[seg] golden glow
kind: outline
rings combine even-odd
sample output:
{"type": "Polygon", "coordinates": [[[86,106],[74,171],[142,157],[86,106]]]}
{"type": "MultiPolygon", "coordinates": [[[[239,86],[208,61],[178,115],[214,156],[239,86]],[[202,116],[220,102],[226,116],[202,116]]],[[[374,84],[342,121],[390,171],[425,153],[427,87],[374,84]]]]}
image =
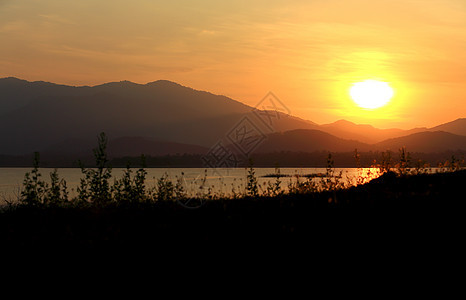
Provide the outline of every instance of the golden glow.
{"type": "Polygon", "coordinates": [[[367,109],[376,109],[381,107],[387,104],[393,96],[394,92],[387,82],[385,82],[374,80],[367,80],[355,83],[350,89],[350,93],[351,97],[356,104],[362,108],[367,109]]]}
{"type": "Polygon", "coordinates": [[[152,1],[144,0],[122,1],[0,0],[0,77],[13,76],[32,81],[39,80],[72,85],[95,85],[113,81],[127,80],[143,84],[160,79],[170,80],[193,88],[227,96],[254,107],[271,90],[281,99],[295,116],[321,124],[330,123],[340,119],[387,128],[394,127],[407,129],[417,126],[431,127],[465,116],[466,106],[466,50],[466,9],[465,0],[420,1],[416,0],[387,0],[251,1],[224,1],[204,0],[152,1]],[[389,82],[396,93],[386,106],[376,109],[363,109],[352,100],[348,90],[352,83],[371,79],[389,82]]]}

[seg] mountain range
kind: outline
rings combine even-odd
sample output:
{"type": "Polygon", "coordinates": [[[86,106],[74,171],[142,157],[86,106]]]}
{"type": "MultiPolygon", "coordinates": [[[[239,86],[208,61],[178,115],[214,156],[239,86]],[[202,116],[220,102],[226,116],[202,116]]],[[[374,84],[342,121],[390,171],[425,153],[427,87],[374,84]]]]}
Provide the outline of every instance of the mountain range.
{"type": "MultiPolygon", "coordinates": [[[[361,151],[396,150],[403,146],[413,152],[437,152],[449,150],[466,150],[466,119],[460,119],[431,128],[415,128],[410,130],[394,129],[379,129],[369,125],[362,125],[343,120],[321,125],[290,115],[284,110],[264,110],[265,105],[252,107],[227,97],[193,89],[169,81],[161,80],[145,84],[138,84],[127,81],[108,83],[91,87],[87,86],[76,87],[43,82],[32,82],[10,77],[0,79],[0,155],[23,155],[38,151],[45,153],[61,155],[79,155],[89,152],[96,142],[96,137],[101,131],[106,132],[109,138],[108,150],[111,156],[135,156],[143,153],[152,156],[182,153],[203,154],[220,142],[234,144],[233,135],[253,130],[260,141],[251,151],[259,152],[293,151],[301,152],[322,151],[352,151],[356,148],[361,151]]],[[[277,99],[266,100],[280,104],[277,99]]]]}

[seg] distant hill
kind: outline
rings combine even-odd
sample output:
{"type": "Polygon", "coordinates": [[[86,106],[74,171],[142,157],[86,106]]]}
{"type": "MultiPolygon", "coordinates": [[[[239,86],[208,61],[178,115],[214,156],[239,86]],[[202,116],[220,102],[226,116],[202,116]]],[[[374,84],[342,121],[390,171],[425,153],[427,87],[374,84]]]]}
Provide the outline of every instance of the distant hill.
{"type": "Polygon", "coordinates": [[[462,136],[440,131],[436,131],[432,132],[422,132],[398,138],[389,139],[374,145],[374,149],[379,150],[389,150],[398,151],[401,147],[405,147],[410,152],[439,152],[451,150],[453,151],[458,150],[466,150],[466,136],[462,136]]]}
{"type": "Polygon", "coordinates": [[[39,81],[34,82],[30,82],[12,77],[0,79],[0,115],[3,115],[27,105],[44,95],[56,97],[59,96],[64,96],[68,94],[72,91],[75,93],[80,93],[85,94],[89,87],[82,87],[78,88],[74,87],[39,81]]]}
{"type": "Polygon", "coordinates": [[[294,130],[281,133],[275,133],[268,135],[266,140],[260,145],[256,151],[257,153],[278,152],[282,151],[299,152],[329,151],[336,152],[354,151],[356,149],[363,151],[368,151],[371,147],[367,144],[352,140],[347,140],[339,138],[325,132],[317,130],[294,130]]]}
{"type": "MultiPolygon", "coordinates": [[[[111,157],[121,157],[128,156],[137,157],[143,154],[147,156],[158,156],[182,154],[188,153],[191,154],[204,154],[208,152],[208,148],[196,145],[186,144],[141,137],[123,137],[114,139],[108,141],[107,146],[107,154],[111,157]]],[[[46,156],[63,155],[76,158],[91,157],[93,154],[93,150],[97,144],[97,139],[92,140],[88,139],[86,140],[77,139],[73,140],[67,140],[61,143],[55,144],[41,152],[46,156]]]]}
{"type": "Polygon", "coordinates": [[[258,153],[283,152],[312,152],[317,151],[348,152],[357,149],[361,152],[370,151],[387,151],[385,150],[397,151],[405,146],[408,152],[440,152],[462,150],[466,150],[466,136],[460,136],[445,132],[421,132],[402,137],[390,139],[374,144],[368,144],[353,140],[348,140],[339,138],[325,132],[317,130],[293,130],[288,132],[270,134],[264,142],[260,145],[256,151],[258,153]]]}
{"type": "MultiPolygon", "coordinates": [[[[140,136],[166,141],[210,147],[222,138],[245,115],[252,115],[253,108],[227,97],[196,90],[168,81],[161,80],[142,85],[125,81],[105,84],[92,87],[73,87],[41,82],[32,82],[11,78],[0,79],[0,130],[0,154],[25,154],[34,151],[41,151],[57,144],[62,144],[69,140],[87,140],[95,138],[102,130],[112,139],[127,136],[140,136]]],[[[279,131],[315,127],[314,123],[280,113],[274,121],[274,128],[279,131]]],[[[268,132],[264,125],[263,131],[268,132]]]]}
{"type": "Polygon", "coordinates": [[[195,154],[207,154],[208,148],[200,146],[172,142],[152,140],[150,139],[139,137],[123,137],[108,142],[108,152],[109,156],[114,157],[133,156],[131,157],[139,156],[142,154],[152,156],[158,156],[182,154],[186,153],[195,154]]]}
{"type": "Polygon", "coordinates": [[[394,128],[390,129],[379,129],[367,124],[357,124],[344,120],[340,120],[333,123],[321,125],[318,129],[324,131],[341,138],[358,140],[367,143],[377,143],[389,139],[406,136],[417,133],[429,131],[442,131],[460,135],[466,136],[466,119],[462,118],[454,121],[430,128],[423,127],[406,130],[398,129],[394,128]]]}
{"type": "Polygon", "coordinates": [[[379,129],[369,125],[361,125],[344,120],[322,125],[280,112],[259,110],[227,97],[193,89],[170,81],[160,80],[145,84],[138,84],[127,81],[115,82],[94,86],[75,87],[39,81],[31,82],[11,77],[0,79],[0,155],[25,155],[38,151],[54,155],[68,154],[76,156],[89,151],[96,143],[96,137],[102,131],[106,133],[113,144],[115,155],[138,155],[142,152],[149,152],[153,155],[185,152],[195,154],[210,148],[221,140],[245,118],[255,125],[260,132],[269,137],[257,151],[277,151],[281,149],[296,151],[346,151],[370,149],[396,148],[400,145],[413,146],[408,150],[464,149],[460,136],[466,136],[466,119],[460,119],[431,128],[417,128],[409,130],[393,129],[379,129]],[[412,135],[430,131],[442,131],[451,133],[457,136],[432,134],[412,135]]]}
{"type": "MultiPolygon", "coordinates": [[[[263,142],[254,150],[255,154],[285,152],[304,152],[308,153],[321,151],[340,152],[353,152],[356,148],[360,152],[390,150],[396,152],[405,146],[408,152],[414,152],[437,153],[451,151],[466,151],[466,137],[444,132],[421,132],[402,137],[390,139],[374,144],[368,144],[353,140],[342,139],[320,130],[304,129],[268,134],[263,142]]],[[[164,141],[141,137],[123,137],[108,141],[107,151],[110,157],[118,157],[129,156],[136,157],[142,154],[153,156],[159,156],[181,154],[187,153],[205,155],[210,148],[195,145],[164,141]]],[[[64,155],[77,157],[88,157],[92,154],[92,150],[95,146],[95,141],[85,140],[70,140],[63,143],[54,145],[44,151],[45,156],[64,155]]]]}
{"type": "Polygon", "coordinates": [[[454,121],[443,124],[429,129],[431,131],[442,131],[449,132],[454,134],[466,136],[466,118],[461,118],[454,121]]]}
{"type": "Polygon", "coordinates": [[[395,129],[379,129],[374,127],[370,125],[362,124],[357,124],[344,120],[340,120],[333,123],[321,125],[319,129],[341,138],[352,139],[367,143],[375,143],[380,142],[386,139],[398,137],[407,135],[419,132],[426,131],[428,128],[417,128],[409,130],[395,129]]]}

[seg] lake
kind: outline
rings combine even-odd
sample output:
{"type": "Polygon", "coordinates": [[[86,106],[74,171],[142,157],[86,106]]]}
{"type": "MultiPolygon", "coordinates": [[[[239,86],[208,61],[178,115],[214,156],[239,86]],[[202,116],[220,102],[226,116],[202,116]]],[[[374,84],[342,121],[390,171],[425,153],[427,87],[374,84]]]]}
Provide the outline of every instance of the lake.
{"type": "MultiPolygon", "coordinates": [[[[147,173],[146,182],[146,187],[152,188],[156,185],[157,179],[161,177],[166,173],[170,179],[174,182],[178,179],[182,182],[183,186],[189,195],[193,196],[200,191],[200,186],[204,184],[205,190],[210,187],[213,193],[227,196],[232,194],[233,190],[237,193],[241,193],[245,191],[247,184],[247,179],[248,169],[244,168],[227,168],[223,169],[195,168],[146,168],[147,173]]],[[[4,204],[5,200],[17,199],[20,194],[25,173],[31,171],[31,168],[0,168],[0,204],[4,204]]],[[[303,176],[309,174],[326,174],[326,168],[280,168],[280,174],[291,176],[281,178],[281,186],[285,191],[290,181],[296,181],[296,175],[303,176]]],[[[79,185],[80,179],[84,177],[79,168],[63,168],[57,169],[60,179],[64,178],[66,181],[71,198],[76,195],[76,189],[79,185]]],[[[275,168],[254,168],[260,191],[265,189],[267,182],[275,182],[276,178],[262,176],[275,173],[275,168]]],[[[357,176],[358,172],[358,168],[335,168],[335,175],[342,171],[342,180],[346,181],[348,177],[357,176]]],[[[41,168],[40,171],[44,180],[50,183],[50,173],[55,170],[51,168],[41,168]]],[[[113,178],[121,178],[125,169],[123,168],[113,168],[112,172],[113,178]]],[[[366,171],[372,169],[367,168],[362,170],[366,171]]],[[[316,182],[321,178],[315,178],[316,182]]],[[[133,171],[138,170],[134,167],[133,171]]]]}

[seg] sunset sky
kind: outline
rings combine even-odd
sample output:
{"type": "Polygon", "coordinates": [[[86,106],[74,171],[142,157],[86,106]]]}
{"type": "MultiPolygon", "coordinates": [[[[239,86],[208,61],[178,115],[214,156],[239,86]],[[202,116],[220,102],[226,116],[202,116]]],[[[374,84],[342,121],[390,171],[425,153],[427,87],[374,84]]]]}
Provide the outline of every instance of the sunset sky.
{"type": "Polygon", "coordinates": [[[155,0],[78,0],[0,0],[0,77],[12,76],[32,81],[40,80],[73,85],[94,85],[112,81],[130,80],[141,84],[161,79],[170,80],[193,88],[227,96],[254,107],[269,90],[277,95],[294,115],[322,124],[344,119],[359,123],[367,123],[381,128],[400,127],[433,126],[466,116],[466,0],[250,0],[246,1],[190,0],[161,1],[155,0]],[[351,99],[348,91],[352,84],[367,79],[375,79],[388,82],[396,93],[389,104],[376,110],[365,110],[357,106],[351,99]]]}

